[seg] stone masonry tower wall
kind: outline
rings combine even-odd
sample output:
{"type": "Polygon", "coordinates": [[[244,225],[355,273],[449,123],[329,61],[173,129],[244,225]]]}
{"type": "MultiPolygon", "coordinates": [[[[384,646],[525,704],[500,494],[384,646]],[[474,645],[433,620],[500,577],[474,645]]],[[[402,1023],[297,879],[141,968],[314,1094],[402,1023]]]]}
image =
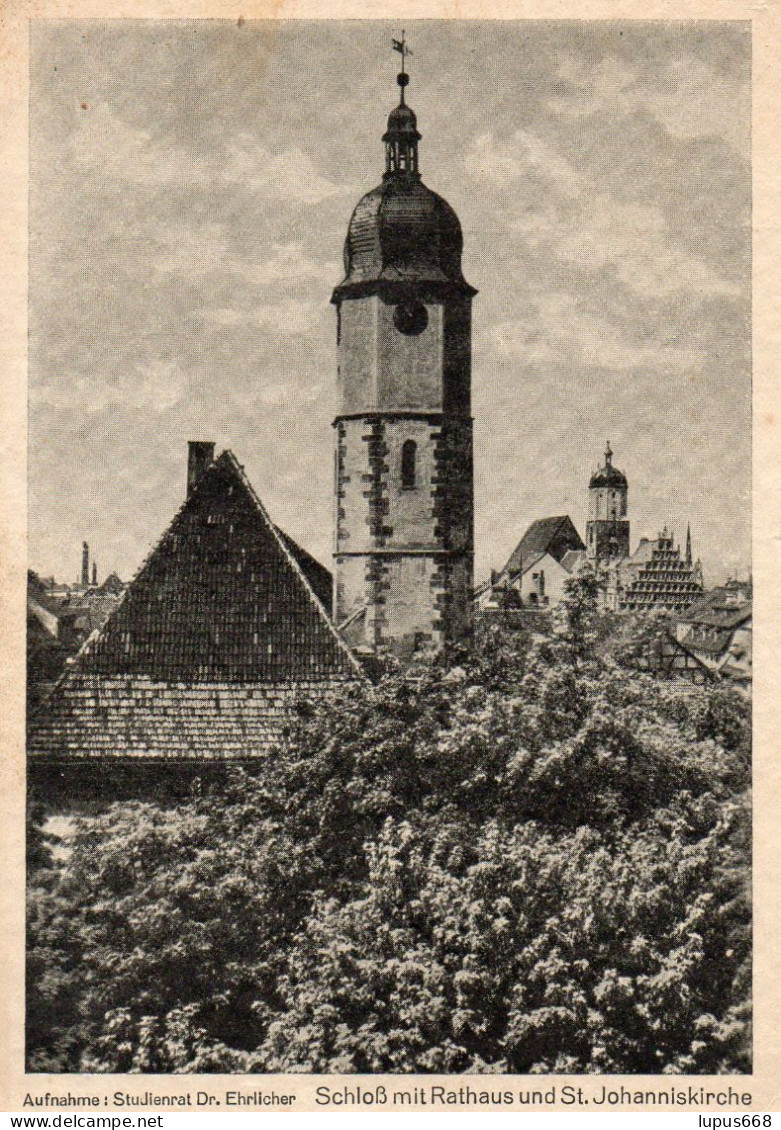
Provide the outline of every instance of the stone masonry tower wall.
{"type": "Polygon", "coordinates": [[[604,466],[592,475],[589,485],[589,500],[586,536],[587,560],[605,562],[613,558],[629,557],[630,547],[630,525],[628,517],[628,483],[625,475],[612,465],[612,452],[609,442],[606,447],[604,466]]]}
{"type": "Polygon", "coordinates": [[[389,650],[404,656],[422,648],[439,648],[470,633],[473,577],[473,490],[471,402],[471,302],[475,292],[461,275],[461,234],[459,222],[448,204],[422,184],[418,170],[415,114],[403,101],[407,75],[400,75],[401,103],[391,114],[386,135],[386,172],[381,185],[359,201],[351,220],[345,247],[346,278],[336,290],[339,406],[335,426],[335,620],[344,637],[359,651],[389,650]]]}

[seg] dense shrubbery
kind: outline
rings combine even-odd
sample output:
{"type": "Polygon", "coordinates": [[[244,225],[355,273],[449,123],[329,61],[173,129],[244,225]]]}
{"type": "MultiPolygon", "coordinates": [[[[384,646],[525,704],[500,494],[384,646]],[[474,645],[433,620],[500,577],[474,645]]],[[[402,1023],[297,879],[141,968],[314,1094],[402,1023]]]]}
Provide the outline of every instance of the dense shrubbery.
{"type": "Polygon", "coordinates": [[[375,687],[333,693],[325,704],[302,703],[277,754],[256,778],[237,772],[216,791],[198,793],[179,806],[126,803],[81,824],[68,863],[55,866],[36,837],[30,891],[28,1059],[30,1070],[132,1071],[713,1072],[749,1070],[748,711],[742,695],[714,688],[685,694],[609,658],[587,582],[580,582],[544,636],[486,627],[474,651],[401,673],[389,671],[375,687]]]}

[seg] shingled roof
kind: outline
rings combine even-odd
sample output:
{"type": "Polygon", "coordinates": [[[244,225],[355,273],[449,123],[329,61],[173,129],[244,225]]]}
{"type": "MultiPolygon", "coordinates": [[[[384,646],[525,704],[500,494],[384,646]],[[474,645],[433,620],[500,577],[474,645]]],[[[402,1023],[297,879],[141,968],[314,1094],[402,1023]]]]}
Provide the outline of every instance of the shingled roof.
{"type": "Polygon", "coordinates": [[[332,612],[333,594],[333,578],[331,572],[278,527],[274,526],[275,531],[289,551],[300,568],[313,591],[330,616],[332,612]]]}
{"type": "Polygon", "coordinates": [[[741,597],[737,591],[727,586],[720,586],[702,595],[680,614],[679,621],[715,629],[732,630],[750,618],[752,614],[752,600],[748,597],[741,597]]]}
{"type": "Polygon", "coordinates": [[[509,558],[502,573],[515,573],[521,570],[525,571],[544,556],[549,553],[556,561],[561,562],[566,553],[571,550],[580,551],[586,547],[568,515],[539,519],[531,523],[523,537],[509,558]]]}
{"type": "Polygon", "coordinates": [[[337,681],[361,677],[359,665],[332,624],[317,590],[326,598],[331,583],[328,571],[275,527],[232,453],[226,451],[205,471],[124,594],[107,623],[87,641],[32,724],[28,748],[32,756],[216,757],[253,757],[272,741],[291,694],[337,681]]]}
{"type": "Polygon", "coordinates": [[[132,582],[117,609],[97,637],[88,642],[77,660],[80,670],[109,674],[130,673],[170,680],[271,681],[278,679],[326,677],[355,670],[353,661],[290,547],[291,543],[279,534],[233,455],[226,451],[204,474],[132,582]]]}

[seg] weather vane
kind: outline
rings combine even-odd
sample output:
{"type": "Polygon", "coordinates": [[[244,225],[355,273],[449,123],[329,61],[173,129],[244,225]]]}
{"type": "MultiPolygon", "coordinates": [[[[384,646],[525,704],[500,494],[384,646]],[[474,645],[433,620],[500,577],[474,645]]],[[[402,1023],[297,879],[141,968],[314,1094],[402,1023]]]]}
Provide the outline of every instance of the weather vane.
{"type": "Polygon", "coordinates": [[[393,50],[399,52],[402,57],[401,71],[397,78],[398,83],[401,88],[401,101],[404,102],[404,88],[407,86],[409,79],[405,69],[405,61],[407,56],[411,56],[412,53],[406,42],[404,29],[402,31],[400,39],[392,38],[392,46],[393,50]]]}
{"type": "Polygon", "coordinates": [[[404,29],[401,34],[401,39],[392,38],[392,45],[393,49],[402,55],[402,73],[405,73],[405,58],[412,55],[412,52],[406,42],[404,29]]]}

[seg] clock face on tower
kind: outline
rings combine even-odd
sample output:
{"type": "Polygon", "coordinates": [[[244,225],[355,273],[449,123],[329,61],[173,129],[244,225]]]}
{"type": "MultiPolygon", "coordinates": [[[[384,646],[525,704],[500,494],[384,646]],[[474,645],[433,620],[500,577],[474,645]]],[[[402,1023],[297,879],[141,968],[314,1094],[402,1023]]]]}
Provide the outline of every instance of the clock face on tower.
{"type": "Polygon", "coordinates": [[[428,322],[428,314],[426,308],[422,303],[415,301],[401,302],[394,309],[394,324],[401,333],[408,336],[418,335],[426,329],[428,322]]]}

